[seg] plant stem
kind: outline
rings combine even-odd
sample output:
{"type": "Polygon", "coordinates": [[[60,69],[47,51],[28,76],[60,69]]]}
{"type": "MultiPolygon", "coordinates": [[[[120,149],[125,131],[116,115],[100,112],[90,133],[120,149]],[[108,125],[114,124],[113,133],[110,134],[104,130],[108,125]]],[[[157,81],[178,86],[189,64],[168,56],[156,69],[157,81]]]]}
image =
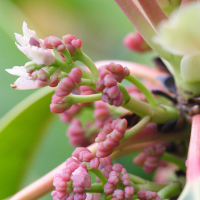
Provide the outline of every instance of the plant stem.
{"type": "Polygon", "coordinates": [[[85,190],[86,193],[102,193],[103,191],[103,185],[99,183],[94,183],[91,185],[91,189],[89,190],[85,190]]]}
{"type": "Polygon", "coordinates": [[[122,84],[118,83],[117,84],[120,90],[123,95],[123,103],[125,104],[129,101],[130,97],[130,96],[126,89],[122,84]]]}
{"type": "Polygon", "coordinates": [[[96,87],[96,84],[93,80],[89,79],[81,78],[81,82],[77,85],[81,85],[80,86],[82,85],[93,86],[95,85],[96,87]]]}
{"type": "Polygon", "coordinates": [[[162,184],[148,181],[144,184],[137,184],[138,190],[146,190],[154,192],[158,192],[159,191],[168,185],[166,184],[162,184]]]}
{"type": "Polygon", "coordinates": [[[175,156],[171,154],[165,152],[161,158],[162,159],[166,161],[172,162],[179,166],[181,170],[184,170],[182,171],[186,172],[185,162],[181,160],[175,156]]]}
{"type": "Polygon", "coordinates": [[[66,48],[64,52],[62,52],[63,56],[65,57],[66,61],[67,64],[71,64],[72,63],[72,59],[70,54],[67,48],[66,48]]]}
{"type": "Polygon", "coordinates": [[[182,187],[180,183],[172,183],[168,185],[162,189],[158,192],[158,196],[162,198],[163,200],[166,199],[171,198],[169,197],[174,197],[180,194],[181,192],[182,187]]]}
{"type": "Polygon", "coordinates": [[[135,187],[134,187],[136,191],[143,190],[154,191],[156,192],[160,190],[166,186],[168,184],[161,184],[149,181],[148,181],[137,176],[132,174],[129,174],[130,181],[134,184],[132,185],[135,185],[135,187]]]}
{"type": "Polygon", "coordinates": [[[101,98],[102,94],[100,93],[96,94],[88,95],[75,95],[71,94],[67,96],[73,103],[73,104],[80,103],[87,103],[101,100],[101,98]]]}
{"type": "Polygon", "coordinates": [[[121,106],[135,113],[141,117],[145,117],[147,115],[151,116],[152,118],[151,122],[159,123],[162,124],[173,120],[177,120],[179,116],[179,113],[177,109],[176,108],[164,105],[161,105],[158,107],[153,106],[147,103],[141,101],[131,96],[130,95],[130,99],[127,103],[127,104],[121,106]]]}
{"type": "Polygon", "coordinates": [[[158,25],[162,20],[166,20],[168,19],[167,17],[158,4],[156,0],[138,0],[138,1],[142,7],[145,12],[145,13],[155,29],[156,29],[158,25]]]}
{"type": "Polygon", "coordinates": [[[124,138],[120,141],[120,143],[130,138],[135,135],[145,127],[151,120],[151,116],[146,116],[139,121],[141,122],[139,122],[134,126],[125,132],[124,138]]]}
{"type": "Polygon", "coordinates": [[[93,61],[85,54],[85,53],[81,52],[76,56],[76,59],[80,61],[86,65],[90,70],[93,75],[97,77],[99,77],[99,72],[93,61]]]}
{"type": "Polygon", "coordinates": [[[144,179],[133,174],[128,173],[129,175],[130,180],[134,183],[137,184],[144,184],[148,181],[144,179]]]}
{"type": "Polygon", "coordinates": [[[197,179],[200,175],[200,114],[196,115],[195,114],[192,118],[192,127],[190,139],[188,154],[187,161],[187,165],[186,180],[190,182],[197,179]]]}
{"type": "Polygon", "coordinates": [[[158,34],[156,32],[154,29],[139,9],[132,0],[115,0],[115,1],[128,18],[134,26],[139,32],[151,48],[161,57],[162,57],[167,60],[170,60],[172,56],[173,55],[164,50],[162,48],[160,45],[156,44],[152,41],[152,37],[158,34]]]}
{"type": "Polygon", "coordinates": [[[124,78],[129,81],[137,87],[145,96],[151,105],[158,106],[158,104],[152,93],[135,77],[131,74],[128,76],[124,78]]]}
{"type": "Polygon", "coordinates": [[[103,185],[108,182],[107,178],[105,177],[100,169],[92,169],[92,167],[89,171],[95,174],[100,180],[103,185]]]}

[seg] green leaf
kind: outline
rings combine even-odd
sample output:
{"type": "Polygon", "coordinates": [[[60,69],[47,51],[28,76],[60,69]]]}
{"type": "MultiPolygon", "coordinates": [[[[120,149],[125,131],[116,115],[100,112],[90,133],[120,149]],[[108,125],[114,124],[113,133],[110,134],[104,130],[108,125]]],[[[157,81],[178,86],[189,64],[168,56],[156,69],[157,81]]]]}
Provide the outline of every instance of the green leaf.
{"type": "Polygon", "coordinates": [[[53,92],[54,92],[54,88],[42,88],[31,95],[20,103],[15,107],[0,120],[0,164],[0,200],[15,193],[16,192],[20,182],[21,181],[30,157],[31,156],[47,125],[47,124],[53,115],[50,111],[49,106],[53,92]]]}

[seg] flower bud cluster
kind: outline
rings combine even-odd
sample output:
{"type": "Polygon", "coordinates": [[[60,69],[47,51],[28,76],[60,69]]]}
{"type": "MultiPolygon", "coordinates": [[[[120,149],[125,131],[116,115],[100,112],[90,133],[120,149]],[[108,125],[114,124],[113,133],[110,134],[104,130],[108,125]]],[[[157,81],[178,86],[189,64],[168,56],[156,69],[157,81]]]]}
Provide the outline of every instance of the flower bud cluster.
{"type": "Polygon", "coordinates": [[[112,166],[112,170],[110,172],[108,176],[108,181],[104,186],[104,193],[107,195],[111,195],[115,198],[119,199],[120,200],[125,200],[123,199],[131,200],[134,193],[134,189],[131,185],[130,187],[130,181],[129,176],[126,171],[126,170],[121,164],[117,163],[112,166]]]}
{"type": "Polygon", "coordinates": [[[124,43],[125,47],[126,47],[130,50],[141,53],[144,52],[150,51],[151,49],[150,47],[142,37],[138,31],[134,31],[136,32],[132,32],[127,35],[124,39],[124,43]]]}
{"type": "Polygon", "coordinates": [[[65,44],[65,45],[69,52],[72,56],[78,51],[80,51],[82,45],[82,41],[79,39],[78,39],[74,36],[70,34],[64,36],[63,35],[62,40],[65,44]]]}
{"type": "Polygon", "coordinates": [[[53,36],[50,36],[44,39],[44,45],[45,45],[47,49],[51,49],[56,48],[59,53],[62,57],[61,60],[66,61],[66,59],[63,54],[63,52],[67,49],[70,54],[72,57],[73,59],[73,55],[74,57],[76,53],[81,51],[82,42],[81,40],[76,38],[75,36],[68,34],[69,35],[64,35],[62,38],[62,40],[57,37],[53,36]]]}
{"type": "Polygon", "coordinates": [[[137,192],[137,196],[139,200],[162,200],[158,195],[156,192],[153,192],[145,190],[141,190],[137,192]]]}
{"type": "Polygon", "coordinates": [[[120,141],[124,138],[124,134],[126,130],[127,126],[127,120],[118,118],[118,119],[112,121],[112,123],[109,123],[103,127],[103,131],[99,133],[95,141],[99,143],[98,146],[96,154],[97,157],[101,158],[109,156],[112,152],[113,152],[114,148],[118,146],[120,141]]]}
{"type": "Polygon", "coordinates": [[[155,171],[160,164],[160,159],[161,157],[164,153],[166,149],[166,144],[164,143],[159,143],[152,146],[145,148],[138,156],[134,158],[133,163],[139,165],[139,166],[143,166],[143,170],[148,174],[149,174],[155,171]]]}
{"type": "Polygon", "coordinates": [[[65,77],[60,81],[59,86],[55,91],[55,94],[60,97],[63,97],[69,95],[72,91],[76,89],[76,84],[80,83],[81,81],[82,73],[80,69],[78,68],[73,68],[68,75],[68,77],[65,77]]]}
{"type": "Polygon", "coordinates": [[[62,113],[67,110],[70,109],[73,103],[70,98],[67,97],[69,96],[63,97],[58,97],[55,93],[52,97],[52,100],[50,106],[51,112],[56,113],[62,113]]]}
{"type": "Polygon", "coordinates": [[[95,138],[97,134],[97,130],[92,130],[92,132],[88,137],[87,134],[90,130],[91,131],[90,127],[94,124],[90,123],[89,122],[86,126],[86,128],[83,128],[83,127],[80,120],[74,118],[71,122],[69,127],[67,131],[67,136],[69,137],[70,141],[71,144],[75,146],[80,146],[85,147],[89,145],[94,142],[94,138],[95,138]],[[91,137],[89,136],[92,135],[91,137]]]}
{"type": "Polygon", "coordinates": [[[72,158],[68,158],[66,162],[66,168],[65,168],[57,174],[55,176],[53,180],[53,186],[54,184],[56,190],[51,193],[52,197],[53,195],[53,200],[66,200],[77,199],[84,200],[86,197],[85,189],[90,189],[91,187],[91,178],[89,174],[88,173],[86,165],[79,163],[76,159],[72,158]]]}
{"type": "Polygon", "coordinates": [[[86,148],[82,147],[79,147],[75,149],[75,150],[72,154],[73,158],[68,158],[66,162],[66,167],[57,174],[55,176],[53,182],[54,187],[55,185],[55,191],[52,192],[53,200],[84,200],[86,199],[86,195],[85,190],[87,190],[91,189],[91,178],[89,174],[88,173],[87,166],[81,162],[91,162],[95,163],[95,159],[93,154],[86,148]]]}
{"type": "Polygon", "coordinates": [[[105,103],[101,101],[96,101],[94,104],[94,108],[95,108],[94,112],[94,116],[93,114],[95,121],[96,119],[96,125],[100,128],[101,128],[105,125],[112,122],[114,119],[106,103],[105,103]]]}
{"type": "Polygon", "coordinates": [[[119,89],[118,85],[117,87],[117,82],[121,82],[124,78],[124,77],[129,75],[130,73],[129,69],[127,67],[123,68],[121,65],[113,63],[111,63],[108,65],[103,66],[98,69],[99,71],[100,77],[97,81],[97,83],[96,90],[102,92],[103,92],[102,99],[102,101],[109,103],[111,105],[119,106],[122,104],[123,100],[123,96],[119,89]]]}
{"type": "Polygon", "coordinates": [[[55,93],[52,98],[52,101],[50,105],[50,108],[53,113],[62,113],[67,110],[71,108],[72,104],[73,104],[67,96],[68,95],[74,90],[76,89],[76,84],[80,83],[82,74],[81,70],[78,68],[73,68],[69,74],[68,73],[68,77],[65,77],[60,81],[59,86],[55,91],[55,93]]]}

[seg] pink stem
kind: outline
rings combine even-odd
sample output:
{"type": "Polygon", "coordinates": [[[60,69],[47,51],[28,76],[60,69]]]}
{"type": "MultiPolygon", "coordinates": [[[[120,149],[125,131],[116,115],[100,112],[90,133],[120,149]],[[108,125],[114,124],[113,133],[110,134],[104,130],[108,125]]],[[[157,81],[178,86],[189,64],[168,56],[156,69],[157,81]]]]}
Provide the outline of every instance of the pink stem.
{"type": "Polygon", "coordinates": [[[168,19],[167,17],[158,4],[156,0],[138,0],[143,9],[150,21],[154,27],[156,29],[158,25],[162,20],[166,20],[168,19]]]}
{"type": "Polygon", "coordinates": [[[188,155],[187,160],[187,167],[186,180],[188,181],[192,181],[196,179],[200,176],[200,114],[199,114],[192,117],[192,127],[190,139],[188,155]]]}
{"type": "Polygon", "coordinates": [[[141,12],[134,2],[131,0],[115,0],[115,1],[128,18],[134,26],[139,32],[144,39],[148,44],[158,55],[166,60],[172,59],[171,58],[171,54],[170,54],[164,50],[158,45],[153,42],[152,40],[153,36],[158,35],[152,26],[141,12]]]}

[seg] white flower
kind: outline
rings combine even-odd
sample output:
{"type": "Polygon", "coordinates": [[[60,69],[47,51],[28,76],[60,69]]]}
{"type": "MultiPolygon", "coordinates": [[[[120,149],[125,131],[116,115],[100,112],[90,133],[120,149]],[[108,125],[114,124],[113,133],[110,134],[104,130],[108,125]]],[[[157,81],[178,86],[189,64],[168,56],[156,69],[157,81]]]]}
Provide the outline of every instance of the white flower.
{"type": "Polygon", "coordinates": [[[172,53],[180,55],[192,54],[199,53],[200,51],[200,31],[199,27],[200,23],[200,3],[196,2],[193,2],[188,4],[182,8],[173,12],[169,19],[164,21],[159,24],[158,29],[158,34],[159,35],[154,38],[153,38],[156,43],[158,43],[165,49],[172,53]]]}
{"type": "Polygon", "coordinates": [[[16,39],[19,44],[16,43],[17,46],[19,50],[23,52],[27,57],[37,64],[42,65],[49,65],[55,62],[55,55],[52,49],[46,49],[45,45],[43,40],[38,38],[35,31],[28,29],[27,25],[24,21],[23,24],[23,36],[20,35],[16,33],[15,34],[16,39]],[[35,42],[34,43],[34,44],[31,43],[35,42]],[[31,42],[32,41],[34,42],[31,42]]]}
{"type": "Polygon", "coordinates": [[[40,40],[36,35],[36,32],[32,30],[28,29],[26,22],[23,22],[23,26],[22,28],[23,32],[23,36],[22,36],[19,34],[15,33],[15,36],[18,43],[22,46],[32,46],[29,43],[29,42],[31,38],[35,39],[37,42],[38,40],[38,42],[42,48],[45,48],[44,42],[41,38],[40,40]]]}
{"type": "MultiPolygon", "coordinates": [[[[11,69],[6,69],[7,72],[13,75],[21,76],[10,86],[13,87],[15,89],[21,90],[34,89],[47,86],[54,82],[59,75],[61,71],[59,67],[51,76],[49,80],[45,82],[40,80],[33,80],[30,76],[26,71],[25,67],[24,66],[18,67],[20,66],[15,66],[11,69]]],[[[45,67],[42,69],[46,69],[45,67]]]]}

